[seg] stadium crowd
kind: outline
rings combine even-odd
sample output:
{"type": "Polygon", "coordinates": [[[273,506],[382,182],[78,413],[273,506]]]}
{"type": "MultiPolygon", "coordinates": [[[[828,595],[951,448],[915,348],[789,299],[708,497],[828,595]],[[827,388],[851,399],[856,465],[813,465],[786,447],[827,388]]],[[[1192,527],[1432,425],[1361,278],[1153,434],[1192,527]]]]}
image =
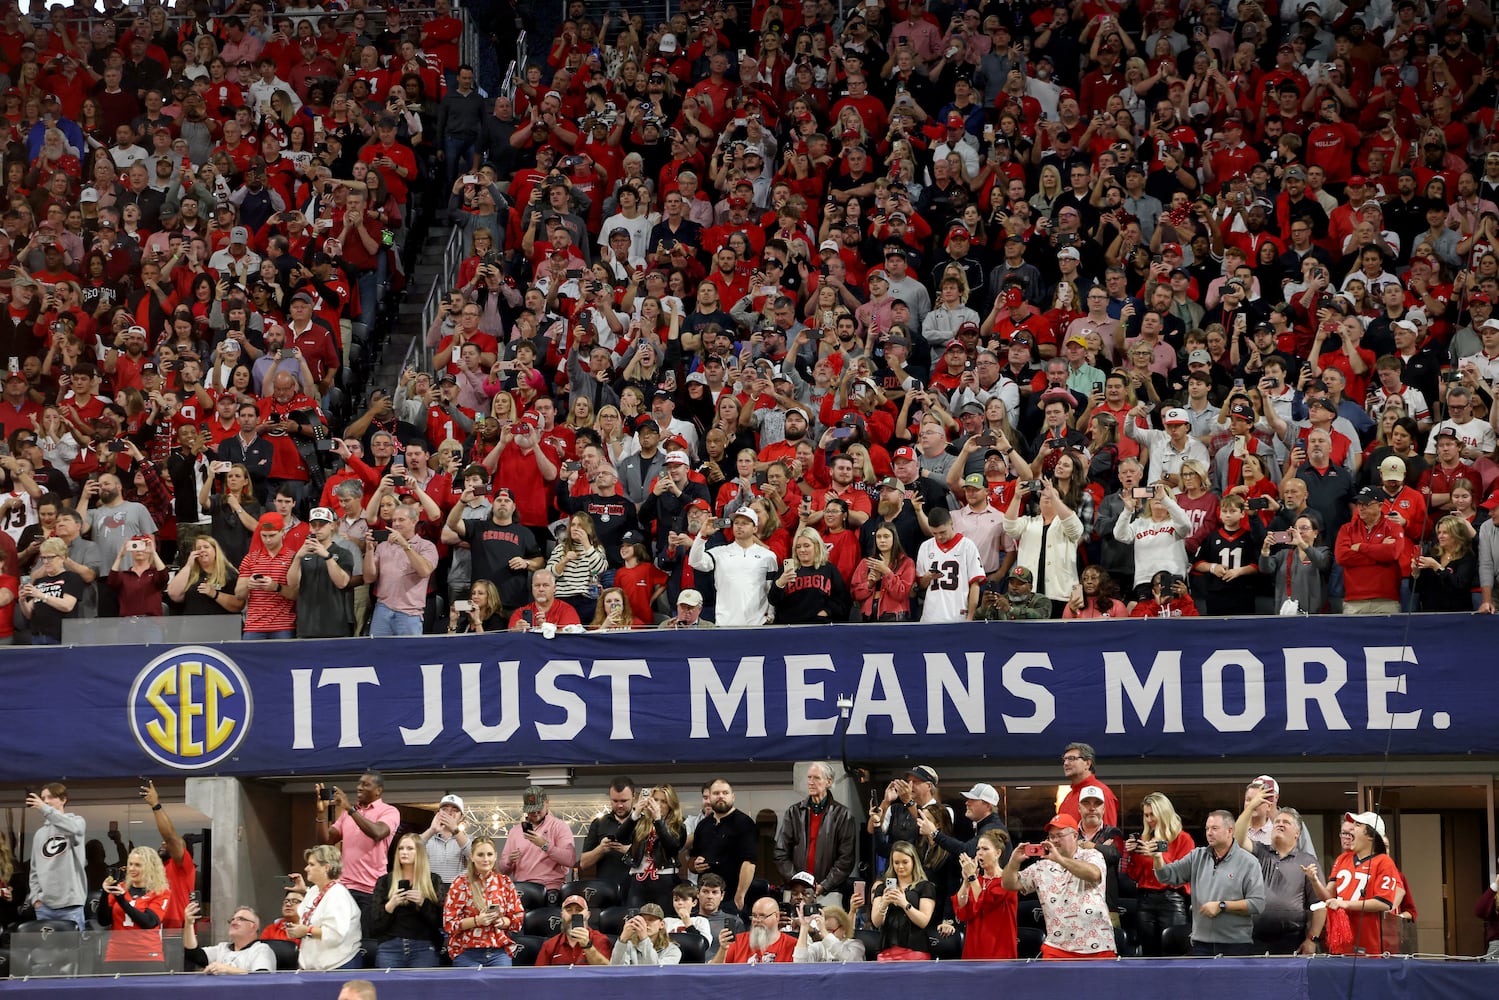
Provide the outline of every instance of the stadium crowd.
{"type": "MultiPolygon", "coordinates": [[[[68,811],[67,786],[50,782],[27,799],[40,818],[24,880],[6,845],[0,857],[7,909],[63,929],[109,930],[100,972],[162,972],[174,961],[164,944],[179,932],[188,967],[212,974],[331,969],[600,965],[749,964],[950,959],[1083,958],[1178,955],[1371,955],[1410,952],[1417,913],[1411,887],[1390,856],[1385,822],[1377,812],[1340,814],[1339,845],[1326,869],[1299,812],[1281,799],[1282,786],[1269,774],[1248,781],[1242,801],[1206,811],[1200,840],[1162,792],[1146,793],[1131,816],[1097,772],[1093,748],[1075,741],[1061,755],[1065,797],[1029,841],[1012,835],[999,790],[985,782],[945,796],[933,765],[916,765],[872,794],[862,818],[832,793],[839,776],[830,763],[810,763],[795,800],[780,813],[770,845],[722,777],[701,784],[701,802],[683,801],[670,783],[647,788],[622,775],[608,783],[606,807],[574,826],[553,812],[546,787],[525,788],[517,820],[506,828],[474,818],[458,795],[444,794],[434,808],[400,810],[385,800],[383,775],[366,770],[352,797],[336,785],[316,785],[316,837],[288,882],[279,918],[266,920],[249,905],[233,908],[225,942],[205,944],[198,866],[149,782],[139,792],[152,809],[162,848],[128,847],[116,824],[108,832],[120,865],[110,867],[102,841],[88,842],[84,819],[68,811]]],[[[1496,925],[1492,885],[1474,907],[1487,930],[1496,925]]]]}
{"type": "Polygon", "coordinates": [[[491,101],[456,55],[462,24],[450,11],[276,10],[263,2],[124,9],[112,1],[21,18],[12,4],[0,37],[10,141],[0,246],[3,351],[0,640],[57,643],[67,616],[239,615],[245,639],[573,628],[703,627],[801,623],[1493,610],[1499,297],[1499,178],[1491,12],[1481,3],[1077,3],[1057,5],[910,3],[682,4],[664,24],[572,3],[548,52],[491,101]],[[399,385],[368,387],[415,211],[443,216],[461,231],[466,254],[399,385]]]}

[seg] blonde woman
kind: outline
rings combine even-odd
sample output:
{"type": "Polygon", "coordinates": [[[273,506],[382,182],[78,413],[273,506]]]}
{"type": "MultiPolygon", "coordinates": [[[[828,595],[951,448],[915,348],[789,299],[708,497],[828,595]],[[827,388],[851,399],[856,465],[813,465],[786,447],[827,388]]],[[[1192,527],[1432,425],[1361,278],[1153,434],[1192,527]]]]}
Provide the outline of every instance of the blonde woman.
{"type": "Polygon", "coordinates": [[[397,840],[392,869],[377,881],[372,894],[370,937],[377,941],[376,967],[388,969],[435,968],[438,964],[434,944],[442,930],[442,882],[430,871],[426,847],[418,833],[407,832],[397,840]]]}
{"type": "Polygon", "coordinates": [[[826,545],[815,529],[805,525],[794,534],[791,557],[785,560],[782,573],[772,586],[770,596],[777,624],[822,624],[847,621],[851,605],[851,599],[846,584],[837,568],[828,561],[826,545]]]}
{"type": "Polygon", "coordinates": [[[515,946],[513,936],[522,927],[524,910],[513,883],[508,877],[496,870],[498,853],[494,840],[484,835],[470,841],[468,870],[465,876],[454,880],[449,889],[443,908],[443,927],[447,935],[447,949],[455,967],[466,968],[512,966],[515,946]]]}
{"type": "Polygon", "coordinates": [[[109,931],[104,970],[110,973],[166,972],[162,926],[170,900],[170,892],[162,861],[155,850],[142,847],[132,850],[128,857],[124,882],[117,882],[112,875],[106,879],[96,906],[95,916],[99,924],[109,931]]]}
{"type": "Polygon", "coordinates": [[[183,614],[238,614],[244,606],[245,600],[236,596],[235,591],[238,580],[237,570],[228,560],[219,542],[211,536],[203,535],[194,540],[191,556],[170,579],[166,591],[168,597],[173,603],[182,605],[183,614]]]}
{"type": "Polygon", "coordinates": [[[212,476],[205,477],[198,496],[200,509],[210,515],[210,535],[217,543],[226,559],[234,566],[238,566],[248,554],[262,508],[254,493],[251,473],[243,463],[232,463],[227,470],[213,472],[212,476]]]}
{"type": "Polygon", "coordinates": [[[898,841],[890,847],[890,860],[883,891],[874,896],[871,913],[871,922],[881,933],[878,961],[928,960],[931,956],[931,947],[927,929],[933,920],[938,900],[936,887],[926,876],[914,846],[906,841],[898,841]]]}
{"type": "Polygon", "coordinates": [[[1063,193],[1062,177],[1058,168],[1051,164],[1046,164],[1041,167],[1038,175],[1037,192],[1028,199],[1029,203],[1038,215],[1051,216],[1053,202],[1063,193]]]}
{"type": "Polygon", "coordinates": [[[1425,554],[1412,558],[1412,573],[1415,590],[1422,612],[1470,612],[1475,610],[1478,560],[1473,548],[1474,529],[1463,517],[1448,514],[1438,521],[1435,530],[1435,542],[1425,554]]]}
{"type": "Polygon", "coordinates": [[[548,563],[556,578],[556,597],[572,606],[577,613],[579,621],[590,621],[593,617],[599,591],[599,579],[608,569],[607,556],[598,539],[593,519],[589,514],[580,512],[570,516],[561,544],[556,546],[548,563]]]}
{"type": "Polygon", "coordinates": [[[360,951],[362,931],[360,907],[347,888],[338,881],[342,868],[341,851],[337,845],[319,845],[304,852],[304,873],[292,873],[293,888],[305,894],[298,911],[298,922],[287,926],[286,930],[289,937],[300,942],[298,957],[299,968],[306,971],[328,971],[362,966],[360,951]]]}
{"type": "Polygon", "coordinates": [[[672,906],[673,889],[679,883],[677,859],[686,840],[686,831],[680,801],[673,787],[668,784],[658,786],[639,797],[631,814],[637,817],[626,858],[630,865],[626,891],[626,905],[631,907],[650,903],[662,908],[672,906]]]}
{"type": "Polygon", "coordinates": [[[1194,849],[1195,844],[1190,834],[1185,831],[1173,805],[1163,793],[1156,792],[1145,795],[1141,805],[1143,833],[1127,837],[1125,870],[1137,883],[1139,897],[1137,923],[1142,953],[1147,956],[1161,956],[1163,934],[1169,927],[1190,925],[1191,919],[1188,895],[1178,886],[1165,885],[1156,878],[1152,854],[1164,842],[1163,858],[1168,863],[1182,858],[1194,849]]]}

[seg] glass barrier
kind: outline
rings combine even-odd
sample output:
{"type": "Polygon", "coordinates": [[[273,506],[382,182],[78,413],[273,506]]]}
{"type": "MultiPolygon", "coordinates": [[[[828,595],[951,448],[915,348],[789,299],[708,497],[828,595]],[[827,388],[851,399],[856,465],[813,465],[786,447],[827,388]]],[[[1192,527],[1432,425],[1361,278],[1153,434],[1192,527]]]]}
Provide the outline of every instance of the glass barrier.
{"type": "Polygon", "coordinates": [[[183,972],[184,967],[181,931],[151,931],[138,929],[119,931],[91,928],[80,932],[70,921],[34,920],[19,924],[10,935],[8,953],[11,979],[27,977],[72,977],[102,975],[183,972]]]}

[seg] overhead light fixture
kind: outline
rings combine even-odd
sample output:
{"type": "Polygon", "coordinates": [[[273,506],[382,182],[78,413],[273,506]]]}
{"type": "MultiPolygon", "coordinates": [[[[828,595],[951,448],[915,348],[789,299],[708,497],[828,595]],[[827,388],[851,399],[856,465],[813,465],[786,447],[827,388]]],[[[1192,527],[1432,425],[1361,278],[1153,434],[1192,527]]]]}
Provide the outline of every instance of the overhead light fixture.
{"type": "Polygon", "coordinates": [[[529,780],[531,784],[542,786],[562,787],[569,786],[573,783],[574,775],[573,769],[569,767],[544,767],[529,769],[529,780]]]}

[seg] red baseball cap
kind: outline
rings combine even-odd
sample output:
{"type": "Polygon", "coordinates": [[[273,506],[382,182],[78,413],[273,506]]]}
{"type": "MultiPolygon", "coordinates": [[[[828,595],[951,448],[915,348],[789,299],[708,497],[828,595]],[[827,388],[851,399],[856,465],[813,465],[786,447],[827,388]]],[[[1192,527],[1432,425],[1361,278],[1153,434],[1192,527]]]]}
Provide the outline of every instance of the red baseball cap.
{"type": "Polygon", "coordinates": [[[1058,814],[1051,819],[1044,828],[1048,832],[1055,828],[1069,828],[1075,830],[1079,830],[1079,825],[1077,819],[1070,815],[1064,814],[1058,814]]]}
{"type": "Polygon", "coordinates": [[[915,449],[909,446],[904,446],[895,450],[892,456],[892,460],[903,460],[916,461],[918,457],[915,449]]]}

